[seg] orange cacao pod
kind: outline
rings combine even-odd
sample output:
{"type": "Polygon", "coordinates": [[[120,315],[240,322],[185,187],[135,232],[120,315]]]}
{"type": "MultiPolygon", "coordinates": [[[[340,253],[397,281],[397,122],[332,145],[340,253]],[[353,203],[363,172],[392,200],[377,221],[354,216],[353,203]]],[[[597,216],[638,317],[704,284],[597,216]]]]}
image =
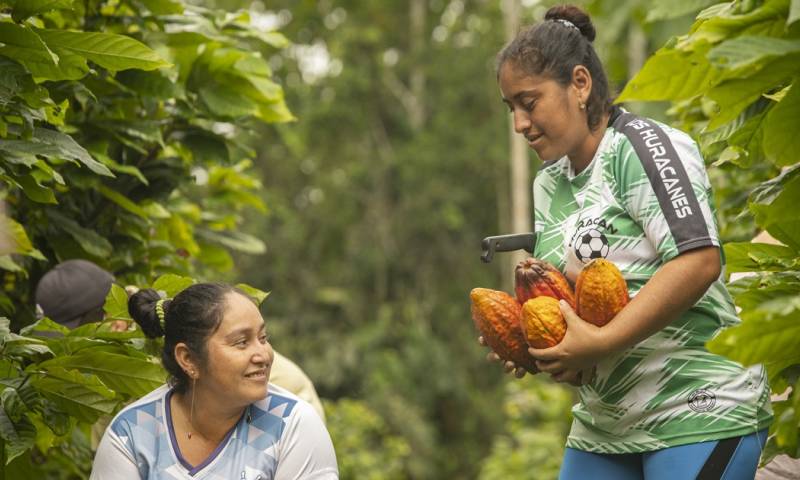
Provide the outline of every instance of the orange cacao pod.
{"type": "Polygon", "coordinates": [[[502,359],[514,362],[516,366],[525,368],[530,373],[538,372],[535,365],[535,361],[527,351],[528,347],[521,326],[521,307],[515,299],[505,292],[482,288],[475,288],[470,293],[472,318],[475,325],[483,337],[487,345],[502,359]]]}
{"type": "Polygon", "coordinates": [[[539,296],[525,302],[522,308],[523,312],[522,328],[525,334],[527,343],[534,348],[546,348],[554,346],[561,342],[566,333],[567,325],[559,307],[559,300],[548,296],[539,296]]]}
{"type": "Polygon", "coordinates": [[[515,293],[520,304],[524,304],[528,300],[535,297],[546,296],[567,301],[575,309],[575,297],[569,283],[562,273],[548,262],[529,257],[519,263],[515,269],[515,293]]]}
{"type": "Polygon", "coordinates": [[[583,267],[576,281],[577,312],[579,317],[586,321],[599,326],[607,324],[629,301],[627,285],[619,269],[610,261],[600,258],[591,261],[583,267]]]}

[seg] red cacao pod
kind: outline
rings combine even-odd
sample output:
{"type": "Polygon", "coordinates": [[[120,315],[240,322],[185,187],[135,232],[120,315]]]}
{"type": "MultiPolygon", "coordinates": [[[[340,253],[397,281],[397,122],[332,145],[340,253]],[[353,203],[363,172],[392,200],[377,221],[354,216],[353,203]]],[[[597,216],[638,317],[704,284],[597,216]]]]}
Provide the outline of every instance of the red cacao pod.
{"type": "Polygon", "coordinates": [[[558,300],[563,299],[569,303],[574,309],[576,305],[574,293],[568,281],[561,272],[549,263],[535,258],[529,257],[518,264],[515,269],[515,291],[518,302],[523,305],[527,300],[540,296],[548,296],[558,300]]]}

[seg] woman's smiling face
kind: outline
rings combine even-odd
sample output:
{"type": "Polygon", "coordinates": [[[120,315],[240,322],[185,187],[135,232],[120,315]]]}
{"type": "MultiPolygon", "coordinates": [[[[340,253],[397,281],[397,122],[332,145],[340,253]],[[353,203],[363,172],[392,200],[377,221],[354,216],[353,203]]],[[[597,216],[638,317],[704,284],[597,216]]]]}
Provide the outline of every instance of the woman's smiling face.
{"type": "Polygon", "coordinates": [[[555,160],[578,150],[589,132],[585,114],[579,107],[581,103],[578,90],[572,84],[565,86],[546,76],[526,73],[511,62],[505,62],[500,68],[498,79],[503,101],[509,108],[513,116],[514,130],[525,137],[530,147],[536,151],[541,160],[547,161],[555,160]]]}
{"type": "Polygon", "coordinates": [[[274,356],[272,348],[268,341],[264,321],[256,305],[249,299],[238,293],[228,293],[225,298],[223,317],[217,329],[207,340],[205,368],[198,380],[197,387],[206,389],[218,398],[225,398],[231,405],[244,406],[267,397],[267,385],[274,356]]]}

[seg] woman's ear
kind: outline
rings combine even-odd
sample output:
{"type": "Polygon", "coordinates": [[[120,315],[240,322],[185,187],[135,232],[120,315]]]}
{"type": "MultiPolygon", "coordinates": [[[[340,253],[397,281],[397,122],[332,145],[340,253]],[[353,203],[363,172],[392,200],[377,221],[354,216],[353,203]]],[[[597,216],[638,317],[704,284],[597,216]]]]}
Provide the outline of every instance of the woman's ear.
{"type": "Polygon", "coordinates": [[[592,85],[592,79],[591,74],[585,66],[581,65],[577,65],[573,68],[572,77],[572,81],[571,83],[576,92],[580,104],[587,104],[591,91],[592,85]]]}
{"type": "Polygon", "coordinates": [[[199,369],[190,349],[185,343],[181,342],[174,347],[174,354],[176,361],[180,367],[190,378],[194,378],[198,375],[199,369]]]}

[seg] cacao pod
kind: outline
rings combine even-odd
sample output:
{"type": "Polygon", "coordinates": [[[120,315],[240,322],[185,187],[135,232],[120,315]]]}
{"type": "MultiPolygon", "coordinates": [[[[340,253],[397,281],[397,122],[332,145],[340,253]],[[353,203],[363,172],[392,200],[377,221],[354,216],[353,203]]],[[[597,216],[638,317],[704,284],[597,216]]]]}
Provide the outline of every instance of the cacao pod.
{"type": "Polygon", "coordinates": [[[529,257],[519,263],[515,269],[515,293],[520,304],[524,304],[528,300],[535,297],[546,296],[567,301],[575,309],[575,297],[572,289],[568,281],[561,272],[549,263],[535,258],[529,257]]]}
{"type": "Polygon", "coordinates": [[[534,348],[547,348],[557,345],[565,336],[567,325],[559,306],[559,300],[548,296],[539,296],[525,302],[522,308],[523,312],[522,328],[525,334],[527,343],[534,348]]]}
{"type": "Polygon", "coordinates": [[[531,373],[537,373],[535,361],[527,351],[528,346],[521,327],[521,306],[513,297],[505,292],[483,288],[475,288],[470,292],[472,320],[487,344],[502,360],[509,360],[531,373]]]}
{"type": "Polygon", "coordinates": [[[629,296],[626,283],[620,271],[613,262],[600,258],[591,261],[583,267],[576,281],[577,313],[580,318],[597,326],[603,326],[616,316],[629,301],[629,296]]]}

